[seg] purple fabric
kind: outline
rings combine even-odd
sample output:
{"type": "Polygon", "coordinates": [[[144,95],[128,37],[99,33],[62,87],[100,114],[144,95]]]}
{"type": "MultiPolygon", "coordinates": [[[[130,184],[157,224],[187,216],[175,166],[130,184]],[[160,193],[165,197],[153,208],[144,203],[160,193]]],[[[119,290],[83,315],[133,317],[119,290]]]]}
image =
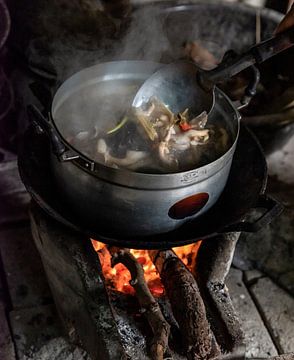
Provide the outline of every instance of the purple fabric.
{"type": "Polygon", "coordinates": [[[11,109],[13,105],[13,90],[11,84],[9,80],[6,76],[2,68],[0,66],[0,121],[8,114],[11,109]]]}
{"type": "Polygon", "coordinates": [[[5,43],[7,39],[10,29],[10,18],[8,9],[4,0],[0,0],[0,50],[1,50],[5,43]]]}
{"type": "Polygon", "coordinates": [[[8,126],[7,125],[11,122],[9,116],[14,103],[14,94],[12,86],[10,80],[5,72],[7,61],[7,48],[5,48],[5,44],[9,34],[11,22],[9,12],[5,0],[0,0],[0,151],[0,162],[1,160],[2,147],[9,142],[10,135],[6,132],[8,126]]]}

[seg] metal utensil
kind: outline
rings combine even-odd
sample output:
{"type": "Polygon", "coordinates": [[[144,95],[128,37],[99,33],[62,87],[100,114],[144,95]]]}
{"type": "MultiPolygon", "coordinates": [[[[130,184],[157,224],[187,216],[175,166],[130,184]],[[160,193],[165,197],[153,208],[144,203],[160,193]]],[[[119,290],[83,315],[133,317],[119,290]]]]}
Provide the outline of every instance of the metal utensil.
{"type": "MultiPolygon", "coordinates": [[[[294,27],[288,30],[252,47],[246,52],[240,55],[229,52],[224,57],[219,66],[212,70],[206,71],[189,62],[176,62],[163,66],[144,82],[136,94],[132,104],[133,107],[139,107],[148,102],[151,97],[155,97],[164,102],[174,113],[178,113],[189,107],[191,115],[195,115],[199,114],[203,111],[210,113],[214,105],[215,99],[214,88],[216,84],[229,78],[237,74],[243,70],[256,64],[259,64],[282,51],[286,50],[294,45],[294,27]]],[[[255,82],[253,87],[248,88],[242,103],[248,104],[251,98],[255,95],[257,82],[255,82]]]]}

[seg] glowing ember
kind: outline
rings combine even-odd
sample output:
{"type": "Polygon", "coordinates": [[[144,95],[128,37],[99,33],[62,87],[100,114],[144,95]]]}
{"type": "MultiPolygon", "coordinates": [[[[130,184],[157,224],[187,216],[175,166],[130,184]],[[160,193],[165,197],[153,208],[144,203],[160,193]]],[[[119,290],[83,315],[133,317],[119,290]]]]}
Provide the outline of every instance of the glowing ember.
{"type": "MultiPolygon", "coordinates": [[[[101,263],[104,276],[106,280],[106,284],[116,290],[126,293],[133,294],[134,292],[133,288],[130,286],[129,282],[131,278],[129,271],[123,264],[117,264],[113,269],[111,266],[111,256],[105,244],[95,240],[92,240],[93,247],[97,251],[101,263]]],[[[150,258],[147,250],[140,250],[130,249],[131,253],[135,256],[137,260],[143,267],[146,281],[149,288],[154,296],[159,296],[163,294],[164,290],[163,286],[161,283],[160,278],[153,263],[150,258]]],[[[187,267],[191,270],[195,265],[195,260],[199,246],[202,242],[198,242],[194,244],[175,248],[174,251],[187,267]]]]}

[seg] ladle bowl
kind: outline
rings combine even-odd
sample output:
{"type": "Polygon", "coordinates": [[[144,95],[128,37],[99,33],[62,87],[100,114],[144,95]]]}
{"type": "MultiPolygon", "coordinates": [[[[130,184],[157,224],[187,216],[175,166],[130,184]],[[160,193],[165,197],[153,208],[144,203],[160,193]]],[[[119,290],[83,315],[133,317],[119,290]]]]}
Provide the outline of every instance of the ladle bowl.
{"type": "MultiPolygon", "coordinates": [[[[139,107],[148,102],[151,97],[156,97],[167,106],[175,113],[181,112],[188,108],[194,117],[204,111],[210,113],[214,105],[214,89],[216,84],[228,79],[244,70],[257,64],[259,64],[294,45],[294,27],[252,47],[241,55],[237,55],[230,51],[226,53],[220,65],[211,70],[204,70],[200,68],[195,64],[188,62],[175,62],[162,67],[144,82],[136,94],[132,104],[133,107],[139,107]]],[[[247,88],[244,97],[242,101],[243,105],[247,105],[256,92],[256,88],[259,80],[259,75],[247,88]]]]}
{"type": "Polygon", "coordinates": [[[215,99],[214,91],[207,91],[199,86],[197,77],[198,69],[193,63],[187,62],[176,62],[166,65],[164,65],[145,81],[137,93],[133,101],[132,106],[136,108],[141,106],[148,102],[151,97],[154,97],[159,99],[168,106],[173,113],[178,113],[189,107],[190,114],[196,115],[203,111],[209,113],[213,107],[215,99]]]}

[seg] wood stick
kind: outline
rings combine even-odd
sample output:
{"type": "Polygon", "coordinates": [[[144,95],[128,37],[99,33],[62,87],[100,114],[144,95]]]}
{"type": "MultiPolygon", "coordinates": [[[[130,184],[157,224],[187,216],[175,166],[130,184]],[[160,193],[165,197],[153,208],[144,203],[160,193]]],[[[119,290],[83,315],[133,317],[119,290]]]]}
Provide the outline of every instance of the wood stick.
{"type": "Polygon", "coordinates": [[[149,254],[159,273],[167,295],[169,299],[175,317],[179,325],[182,335],[182,340],[188,360],[205,360],[219,355],[220,351],[212,333],[206,315],[206,310],[195,279],[191,273],[172,250],[161,251],[155,250],[150,250],[149,254]]]}
{"type": "Polygon", "coordinates": [[[143,310],[153,332],[153,337],[150,350],[152,359],[157,360],[164,360],[164,355],[168,350],[168,340],[170,332],[170,326],[165,319],[157,302],[151,293],[144,278],[144,272],[142,267],[130,252],[130,250],[125,248],[109,247],[108,249],[112,257],[111,261],[111,265],[113,268],[116,264],[121,263],[130,271],[131,277],[130,285],[135,289],[137,298],[141,308],[143,310]]]}

